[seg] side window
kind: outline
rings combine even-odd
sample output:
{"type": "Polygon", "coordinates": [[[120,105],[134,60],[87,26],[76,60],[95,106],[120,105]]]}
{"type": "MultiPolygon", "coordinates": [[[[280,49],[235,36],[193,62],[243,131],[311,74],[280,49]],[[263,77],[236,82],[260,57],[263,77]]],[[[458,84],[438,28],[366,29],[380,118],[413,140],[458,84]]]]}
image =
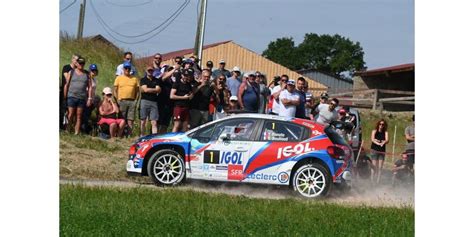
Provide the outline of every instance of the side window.
{"type": "Polygon", "coordinates": [[[194,139],[198,140],[201,143],[208,143],[210,140],[215,127],[215,125],[211,125],[203,128],[199,130],[194,133],[193,138],[194,139]]]}
{"type": "Polygon", "coordinates": [[[260,138],[261,141],[300,141],[306,138],[308,133],[305,131],[307,130],[305,127],[295,124],[277,121],[265,121],[263,129],[260,138]]]}
{"type": "Polygon", "coordinates": [[[230,134],[231,141],[232,140],[249,141],[257,123],[257,120],[245,119],[235,119],[226,121],[217,124],[211,139],[213,141],[218,140],[220,135],[225,133],[230,134]]]}

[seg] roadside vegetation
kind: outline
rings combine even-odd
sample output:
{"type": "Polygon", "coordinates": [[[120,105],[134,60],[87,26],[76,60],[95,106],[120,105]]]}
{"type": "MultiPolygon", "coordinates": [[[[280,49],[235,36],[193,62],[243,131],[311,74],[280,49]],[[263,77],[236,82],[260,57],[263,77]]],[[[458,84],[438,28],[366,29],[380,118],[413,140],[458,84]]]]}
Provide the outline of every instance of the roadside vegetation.
{"type": "Polygon", "coordinates": [[[185,191],[173,189],[92,187],[68,185],[60,185],[60,236],[183,236],[226,236],[230,235],[263,236],[414,236],[414,210],[410,208],[398,208],[348,207],[317,201],[305,201],[297,199],[270,200],[266,199],[254,199],[241,196],[231,196],[223,194],[212,194],[193,191],[185,191]]]}

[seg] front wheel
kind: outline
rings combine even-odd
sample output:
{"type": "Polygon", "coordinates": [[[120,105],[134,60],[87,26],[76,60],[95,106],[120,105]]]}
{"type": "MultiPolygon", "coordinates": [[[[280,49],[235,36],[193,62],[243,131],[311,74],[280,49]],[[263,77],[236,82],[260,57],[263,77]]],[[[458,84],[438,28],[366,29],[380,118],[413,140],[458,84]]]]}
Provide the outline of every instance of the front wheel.
{"type": "Polygon", "coordinates": [[[158,185],[165,185],[169,186],[181,184],[185,175],[185,167],[183,159],[176,151],[165,149],[167,150],[161,150],[153,154],[148,163],[148,173],[154,183],[158,185]]]}
{"type": "Polygon", "coordinates": [[[305,197],[310,198],[314,198],[321,197],[327,195],[331,185],[330,177],[328,171],[321,165],[317,163],[311,163],[300,166],[297,170],[293,176],[292,185],[295,191],[299,194],[305,197]]]}

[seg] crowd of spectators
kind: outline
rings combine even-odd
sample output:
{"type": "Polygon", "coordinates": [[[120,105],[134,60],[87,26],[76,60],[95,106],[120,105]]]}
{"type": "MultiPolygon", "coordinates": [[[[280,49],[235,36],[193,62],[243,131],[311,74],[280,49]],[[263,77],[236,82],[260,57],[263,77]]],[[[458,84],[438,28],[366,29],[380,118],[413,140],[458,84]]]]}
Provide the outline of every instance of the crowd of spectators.
{"type": "Polygon", "coordinates": [[[154,55],[153,60],[147,65],[142,78],[133,63],[133,54],[127,51],[123,55],[123,62],[116,67],[114,84],[103,89],[101,99],[96,97],[97,78],[99,74],[99,66],[91,63],[86,71],[86,59],[77,54],[72,55],[71,63],[63,67],[60,91],[60,128],[76,133],[91,133],[96,124],[111,137],[131,136],[135,121],[139,117],[139,135],[160,134],[168,131],[183,132],[213,120],[221,118],[231,113],[264,113],[296,118],[315,119],[326,124],[337,118],[333,103],[338,103],[337,99],[333,99],[329,102],[327,93],[322,93],[320,102],[315,103],[315,98],[308,90],[308,83],[303,77],[291,79],[286,75],[275,76],[269,84],[266,76],[258,71],[242,72],[238,66],[228,70],[224,59],[220,60],[216,69],[212,61],[207,61],[204,68],[199,67],[197,58],[193,56],[189,58],[175,57],[171,65],[162,64],[163,59],[161,54],[154,55]],[[95,122],[90,116],[96,110],[95,122]]]}

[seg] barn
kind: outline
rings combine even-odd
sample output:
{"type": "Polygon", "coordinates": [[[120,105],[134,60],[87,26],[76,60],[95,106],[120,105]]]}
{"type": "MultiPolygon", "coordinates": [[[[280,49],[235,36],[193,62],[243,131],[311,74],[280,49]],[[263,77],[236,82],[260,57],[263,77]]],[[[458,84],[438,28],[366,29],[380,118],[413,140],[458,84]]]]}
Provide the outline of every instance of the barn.
{"type": "MultiPolygon", "coordinates": [[[[267,76],[267,80],[271,81],[275,75],[287,74],[292,80],[302,76],[308,81],[310,90],[316,93],[320,91],[327,91],[327,86],[302,75],[270,60],[230,40],[227,41],[219,42],[203,46],[203,62],[213,61],[215,67],[217,67],[220,60],[225,60],[227,70],[231,70],[234,66],[238,66],[243,72],[250,71],[258,71],[267,76]]],[[[194,52],[194,48],[180,50],[166,53],[162,53],[163,61],[164,64],[173,64],[173,58],[177,56],[182,56],[185,58],[192,56],[194,52]]],[[[153,55],[150,56],[141,58],[136,61],[152,65],[153,55]]]]}

